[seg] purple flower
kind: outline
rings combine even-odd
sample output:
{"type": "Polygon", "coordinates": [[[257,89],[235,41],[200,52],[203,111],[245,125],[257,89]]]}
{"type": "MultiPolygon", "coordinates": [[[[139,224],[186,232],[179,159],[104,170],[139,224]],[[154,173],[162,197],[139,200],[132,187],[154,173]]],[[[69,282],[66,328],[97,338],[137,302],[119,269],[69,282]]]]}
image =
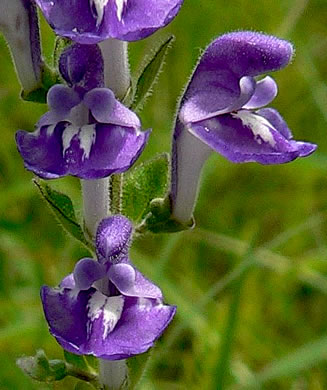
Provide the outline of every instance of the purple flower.
{"type": "Polygon", "coordinates": [[[41,9],[50,25],[55,31],[59,35],[67,37],[77,42],[85,44],[96,43],[108,38],[113,38],[126,41],[133,41],[145,38],[166,25],[171,22],[178,12],[184,0],[77,0],[73,1],[61,0],[36,0],[36,2],[41,9]]]}
{"type": "Polygon", "coordinates": [[[176,311],[176,307],[163,304],[161,291],[158,287],[148,280],[136,269],[131,265],[126,254],[132,228],[131,223],[124,216],[114,216],[103,220],[98,227],[96,243],[97,251],[102,254],[106,254],[106,258],[102,257],[100,263],[88,258],[81,259],[76,265],[73,273],[65,277],[58,288],[41,287],[41,296],[45,314],[52,334],[63,348],[73,353],[80,354],[91,354],[102,359],[115,360],[127,358],[147,351],[154,343],[171,321],[176,311]]]}
{"type": "Polygon", "coordinates": [[[34,132],[18,131],[16,137],[18,149],[24,160],[25,167],[42,178],[49,179],[70,175],[85,179],[93,179],[102,178],[114,173],[119,173],[125,171],[134,163],[141,153],[148,139],[149,131],[141,133],[141,125],[138,117],[115,98],[112,91],[103,87],[103,59],[99,48],[95,45],[83,45],[75,44],[64,51],[60,59],[60,73],[69,86],[55,85],[49,91],[47,98],[50,111],[41,117],[34,132]]]}
{"type": "Polygon", "coordinates": [[[178,220],[186,222],[191,216],[196,195],[197,180],[203,164],[213,149],[231,161],[237,163],[254,161],[263,164],[280,164],[311,154],[317,147],[313,144],[293,140],[291,132],[283,119],[277,111],[271,108],[261,108],[271,102],[277,94],[277,85],[271,77],[267,76],[259,80],[255,77],[268,72],[278,70],[286,66],[292,58],[293,48],[289,42],[259,33],[245,31],[226,34],[213,41],[202,55],[182,98],[174,133],[172,181],[171,197],[173,205],[173,213],[178,220]]]}

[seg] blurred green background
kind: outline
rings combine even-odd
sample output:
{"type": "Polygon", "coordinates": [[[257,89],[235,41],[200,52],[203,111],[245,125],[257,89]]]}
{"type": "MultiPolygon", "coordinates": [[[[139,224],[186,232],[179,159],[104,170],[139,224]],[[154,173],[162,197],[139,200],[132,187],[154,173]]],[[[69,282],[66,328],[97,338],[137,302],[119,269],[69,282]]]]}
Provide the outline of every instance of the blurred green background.
{"type": "MultiPolygon", "coordinates": [[[[195,211],[197,226],[193,231],[169,235],[147,236],[134,242],[131,258],[143,272],[161,286],[167,302],[178,305],[178,314],[154,350],[150,369],[141,386],[141,390],[196,389],[267,389],[318,390],[327,389],[327,141],[326,133],[327,109],[327,0],[267,0],[263,1],[239,0],[185,0],[185,4],[175,21],[167,28],[144,41],[130,44],[131,68],[134,73],[139,69],[144,57],[162,38],[172,31],[176,39],[154,93],[141,114],[144,127],[153,127],[151,139],[142,159],[149,158],[159,151],[170,151],[171,128],[177,100],[201,50],[215,37],[225,32],[242,29],[262,31],[291,40],[296,48],[296,55],[291,65],[273,76],[279,85],[279,95],[273,103],[287,121],[296,139],[318,143],[319,149],[313,156],[280,166],[262,166],[255,164],[234,165],[217,155],[213,155],[205,167],[198,204],[195,211]]],[[[0,121],[1,125],[0,142],[0,390],[70,389],[74,381],[66,379],[60,383],[48,385],[33,382],[16,367],[15,360],[22,355],[33,355],[37,349],[44,348],[50,358],[63,357],[60,348],[49,334],[43,316],[39,296],[39,287],[44,284],[55,286],[85,253],[82,247],[64,234],[39,196],[31,181],[33,175],[25,170],[15,147],[14,134],[17,129],[31,130],[46,107],[18,100],[20,90],[4,40],[0,37],[0,121]]],[[[79,182],[76,178],[67,178],[53,183],[73,196],[80,208],[79,182]]],[[[42,30],[45,53],[50,61],[53,35],[43,21],[42,30]]]]}

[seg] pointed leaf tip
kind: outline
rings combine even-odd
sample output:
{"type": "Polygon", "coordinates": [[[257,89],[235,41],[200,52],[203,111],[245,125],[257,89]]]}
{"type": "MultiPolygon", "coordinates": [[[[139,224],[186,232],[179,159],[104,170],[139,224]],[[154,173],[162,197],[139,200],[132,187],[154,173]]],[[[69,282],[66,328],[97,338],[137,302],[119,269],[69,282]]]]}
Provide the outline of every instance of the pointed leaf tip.
{"type": "Polygon", "coordinates": [[[135,90],[134,99],[131,104],[131,109],[135,111],[141,110],[147,98],[152,93],[152,89],[158,79],[158,77],[163,67],[165,58],[168,52],[171,47],[175,36],[171,35],[165,39],[161,45],[155,51],[143,69],[136,83],[135,90]]]}
{"type": "Polygon", "coordinates": [[[73,204],[70,198],[66,195],[58,191],[51,188],[51,186],[44,181],[40,179],[33,179],[34,183],[39,190],[42,197],[50,208],[61,225],[69,234],[82,243],[89,249],[93,249],[90,243],[86,239],[82,228],[77,221],[75,213],[73,204]]]}

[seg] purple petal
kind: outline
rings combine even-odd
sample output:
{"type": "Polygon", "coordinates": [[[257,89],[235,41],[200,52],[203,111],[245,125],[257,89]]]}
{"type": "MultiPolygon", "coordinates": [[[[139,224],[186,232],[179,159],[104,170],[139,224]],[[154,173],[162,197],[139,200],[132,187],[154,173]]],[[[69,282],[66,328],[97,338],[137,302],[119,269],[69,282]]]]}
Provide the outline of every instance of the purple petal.
{"type": "Polygon", "coordinates": [[[278,91],[278,87],[274,80],[271,77],[267,76],[256,83],[256,85],[254,93],[250,100],[245,104],[244,103],[243,108],[248,109],[254,109],[268,105],[277,95],[278,91]]]}
{"type": "Polygon", "coordinates": [[[222,71],[231,72],[239,79],[244,76],[257,76],[264,73],[274,71],[285,67],[291,59],[293,52],[293,48],[290,42],[276,38],[275,36],[271,36],[260,33],[247,31],[240,31],[222,35],[210,44],[201,58],[193,76],[191,83],[197,78],[202,71],[211,71],[219,73],[222,71]]]}
{"type": "Polygon", "coordinates": [[[64,36],[83,44],[87,44],[96,43],[108,38],[113,38],[130,41],[142,39],[168,24],[177,14],[182,4],[183,0],[110,0],[104,4],[98,1],[86,0],[80,0],[72,2],[68,2],[65,0],[36,0],[48,22],[58,35],[64,36]]]}
{"type": "Polygon", "coordinates": [[[274,128],[278,130],[285,138],[289,140],[293,138],[291,131],[288,127],[287,123],[285,122],[283,118],[278,111],[272,108],[264,108],[257,111],[255,112],[259,115],[263,117],[269,121],[267,122],[270,122],[274,128]]]}
{"type": "Polygon", "coordinates": [[[300,156],[308,155],[314,151],[315,145],[294,141],[290,142],[263,117],[245,110],[242,110],[234,114],[219,116],[213,119],[193,124],[190,130],[194,135],[216,151],[224,156],[231,161],[236,163],[256,161],[262,164],[278,164],[291,161],[300,156]]]}
{"type": "Polygon", "coordinates": [[[45,286],[41,290],[41,297],[46,318],[49,325],[51,334],[55,337],[61,346],[68,351],[79,354],[93,354],[97,356],[96,349],[100,350],[105,347],[106,340],[115,327],[121,317],[124,305],[124,296],[108,297],[92,288],[86,291],[81,291],[76,295],[75,291],[67,289],[52,289],[45,286]]]}
{"type": "MultiPolygon", "coordinates": [[[[239,108],[237,103],[242,93],[240,86],[240,81],[244,76],[253,77],[268,72],[280,69],[288,64],[293,54],[293,47],[289,42],[270,36],[254,32],[243,31],[226,34],[213,41],[204,52],[193,74],[190,82],[183,97],[181,106],[182,118],[184,110],[191,113],[191,108],[187,109],[188,101],[191,100],[200,112],[199,118],[193,115],[192,122],[204,119],[202,112],[222,113],[227,112],[228,107],[234,107],[229,112],[239,108]]],[[[190,122],[190,118],[186,114],[186,121],[184,123],[190,122]]],[[[248,101],[251,97],[249,91],[248,101]]]]}
{"type": "MultiPolygon", "coordinates": [[[[236,92],[233,90],[227,88],[220,83],[215,74],[207,72],[209,73],[202,75],[203,79],[202,90],[196,91],[194,89],[194,95],[188,98],[182,105],[179,115],[180,120],[185,124],[195,122],[226,113],[239,110],[245,104],[250,100],[254,93],[256,88],[256,81],[251,77],[244,77],[239,80],[239,85],[236,92]],[[210,79],[213,75],[214,79],[210,79]]],[[[226,84],[226,76],[224,82],[226,84]]],[[[230,87],[232,83],[228,85],[230,87]]]]}
{"type": "Polygon", "coordinates": [[[164,305],[156,300],[144,298],[130,298],[126,297],[123,311],[121,317],[112,332],[107,334],[107,337],[102,338],[105,334],[101,316],[97,321],[97,324],[94,324],[92,329],[94,337],[90,337],[88,348],[95,356],[110,360],[115,360],[127,358],[144,352],[148,350],[160,336],[172,319],[176,311],[176,307],[172,306],[164,305]]]}
{"type": "MultiPolygon", "coordinates": [[[[75,88],[83,93],[92,89],[104,86],[103,66],[103,60],[100,48],[96,45],[82,45],[76,43],[66,48],[61,54],[59,64],[59,69],[62,76],[68,84],[70,86],[75,88]]],[[[65,1],[73,9],[73,3],[65,1]]]]}
{"type": "Polygon", "coordinates": [[[89,108],[93,116],[98,122],[130,127],[140,128],[141,124],[139,119],[137,115],[122,104],[116,99],[112,91],[108,89],[104,88],[96,88],[87,93],[84,97],[83,103],[89,108]]]}
{"type": "Polygon", "coordinates": [[[43,126],[32,133],[21,131],[16,132],[16,141],[19,153],[21,154],[24,160],[25,167],[41,177],[48,179],[60,177],[65,170],[64,161],[62,155],[62,134],[68,124],[65,122],[61,122],[57,125],[49,126],[43,126]]]}
{"type": "Polygon", "coordinates": [[[113,173],[120,173],[130,168],[142,152],[149,136],[149,132],[139,132],[131,128],[100,124],[86,125],[80,128],[72,125],[67,122],[60,122],[55,126],[44,126],[32,133],[21,131],[16,132],[16,141],[18,149],[24,160],[25,167],[41,177],[49,179],[70,175],[85,179],[103,178],[113,173]]]}
{"type": "Polygon", "coordinates": [[[311,154],[317,149],[317,145],[308,142],[304,142],[292,140],[289,140],[290,144],[297,148],[298,157],[305,157],[311,154]]]}
{"type": "Polygon", "coordinates": [[[76,106],[81,102],[81,99],[77,93],[73,89],[63,85],[54,85],[49,91],[47,95],[47,101],[50,111],[44,114],[40,119],[37,124],[38,128],[45,125],[52,125],[64,120],[68,119],[71,109],[76,106]]]}
{"type": "Polygon", "coordinates": [[[73,273],[70,274],[63,278],[59,285],[60,288],[65,288],[74,289],[75,287],[75,282],[73,273]]]}
{"type": "Polygon", "coordinates": [[[295,148],[297,148],[299,157],[304,157],[309,155],[317,149],[317,145],[306,142],[301,142],[292,140],[293,136],[285,121],[284,120],[277,110],[270,108],[264,108],[257,111],[256,110],[256,114],[260,115],[269,121],[275,129],[279,131],[289,142],[295,148]]]}
{"type": "MultiPolygon", "coordinates": [[[[96,31],[96,20],[91,12],[89,0],[68,1],[66,0],[35,0],[36,4],[40,7],[47,21],[59,36],[64,36],[72,39],[85,36],[86,40],[80,40],[80,43],[95,43],[99,41],[95,39],[87,39],[88,33],[91,32],[96,31]]],[[[94,38],[96,38],[96,34],[94,34],[94,38]]]]}
{"type": "Polygon", "coordinates": [[[120,255],[127,255],[129,243],[130,239],[131,239],[132,229],[133,228],[131,222],[125,217],[121,215],[115,215],[102,220],[99,225],[97,229],[96,238],[96,248],[98,257],[100,262],[104,262],[108,260],[113,261],[120,255]]]}
{"type": "Polygon", "coordinates": [[[70,289],[53,289],[46,286],[43,286],[41,290],[41,298],[45,316],[49,326],[51,334],[55,337],[62,347],[67,350],[74,353],[80,353],[79,350],[80,346],[84,344],[87,338],[87,329],[86,325],[88,320],[87,312],[86,308],[91,295],[94,290],[82,291],[76,296],[70,289]]]}
{"type": "Polygon", "coordinates": [[[80,259],[75,266],[73,274],[75,282],[76,288],[80,290],[87,290],[92,286],[94,282],[105,277],[106,273],[106,269],[104,266],[93,259],[89,258],[80,259]]]}
{"type": "Polygon", "coordinates": [[[44,286],[41,290],[41,297],[45,315],[49,325],[50,331],[64,349],[77,354],[90,354],[107,359],[114,360],[132,356],[144,352],[152,346],[154,342],[162,333],[174,316],[176,307],[164,305],[159,301],[143,298],[125,298],[121,296],[108,297],[92,288],[86,291],[82,291],[77,294],[68,289],[54,289],[44,286]]]}
{"type": "Polygon", "coordinates": [[[115,264],[110,267],[108,274],[110,281],[115,285],[119,292],[126,296],[147,298],[162,299],[162,294],[160,289],[154,284],[143,276],[139,271],[135,269],[130,264],[122,263],[118,263],[120,264],[115,264]]]}
{"type": "Polygon", "coordinates": [[[175,17],[179,11],[184,0],[123,0],[126,6],[120,7],[116,6],[123,1],[119,0],[115,0],[115,6],[107,6],[103,26],[103,33],[113,38],[128,41],[133,41],[145,38],[171,22],[175,17]],[[120,13],[118,8],[122,11],[120,13]]]}
{"type": "Polygon", "coordinates": [[[47,102],[50,108],[56,112],[61,115],[65,115],[70,112],[73,107],[79,104],[81,100],[79,96],[75,91],[68,87],[63,85],[54,85],[49,91],[47,95],[47,102]]]}

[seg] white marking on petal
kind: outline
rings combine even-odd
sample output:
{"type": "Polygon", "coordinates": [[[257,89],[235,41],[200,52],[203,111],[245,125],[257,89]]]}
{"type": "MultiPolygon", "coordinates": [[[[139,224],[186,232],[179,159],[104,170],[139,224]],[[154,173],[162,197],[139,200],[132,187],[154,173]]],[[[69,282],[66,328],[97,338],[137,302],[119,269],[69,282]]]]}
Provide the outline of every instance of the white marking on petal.
{"type": "Polygon", "coordinates": [[[81,290],[76,287],[75,287],[69,291],[70,298],[74,300],[76,300],[81,290]]]}
{"type": "Polygon", "coordinates": [[[118,20],[120,21],[122,20],[122,16],[124,8],[127,3],[128,0],[115,0],[117,9],[117,12],[116,12],[118,20]]]}
{"type": "Polygon", "coordinates": [[[107,4],[109,0],[89,0],[91,9],[93,9],[93,5],[94,5],[96,12],[97,21],[96,24],[98,26],[100,25],[103,19],[104,12],[104,8],[107,4]]]}
{"type": "Polygon", "coordinates": [[[86,126],[82,126],[79,136],[80,144],[80,148],[83,149],[83,154],[82,159],[83,161],[86,157],[88,160],[93,144],[95,143],[96,137],[96,132],[95,125],[84,125],[86,126]]]}
{"type": "Polygon", "coordinates": [[[124,304],[124,299],[122,295],[118,296],[108,297],[104,295],[97,290],[92,296],[89,301],[87,306],[88,312],[88,316],[90,320],[88,328],[88,332],[89,334],[92,324],[92,322],[99,318],[102,313],[103,315],[103,333],[102,338],[105,339],[109,333],[113,330],[120,318],[122,313],[124,304]]]}
{"type": "Polygon", "coordinates": [[[232,117],[236,118],[241,120],[243,125],[249,128],[252,132],[255,137],[256,142],[260,144],[264,141],[268,143],[273,147],[275,146],[276,142],[271,131],[272,126],[268,120],[261,116],[251,112],[247,110],[240,110],[235,113],[231,113],[232,117]]]}
{"type": "Polygon", "coordinates": [[[65,153],[70,146],[71,142],[75,135],[77,135],[80,129],[77,126],[69,125],[64,131],[62,135],[63,149],[63,155],[64,157],[65,153]]]}
{"type": "Polygon", "coordinates": [[[140,297],[139,299],[138,297],[138,309],[141,310],[145,311],[149,311],[151,310],[153,306],[151,300],[149,299],[140,297]]]}
{"type": "Polygon", "coordinates": [[[58,124],[56,124],[48,126],[47,130],[46,131],[48,137],[52,136],[55,129],[57,125],[58,124]]]}
{"type": "Polygon", "coordinates": [[[126,132],[124,128],[121,127],[118,129],[120,134],[122,138],[125,136],[126,132]]]}
{"type": "Polygon", "coordinates": [[[124,300],[123,296],[117,296],[113,297],[109,297],[105,306],[103,310],[104,310],[103,314],[104,318],[104,331],[103,338],[106,338],[108,334],[109,333],[113,330],[120,318],[122,313],[124,304],[124,300]]]}

